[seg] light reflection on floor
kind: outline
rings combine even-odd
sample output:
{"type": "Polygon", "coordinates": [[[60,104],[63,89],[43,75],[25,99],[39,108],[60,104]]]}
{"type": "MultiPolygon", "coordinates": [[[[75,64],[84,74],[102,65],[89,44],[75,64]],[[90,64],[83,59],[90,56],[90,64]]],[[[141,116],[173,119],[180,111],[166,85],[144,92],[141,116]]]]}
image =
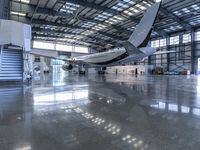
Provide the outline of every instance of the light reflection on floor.
{"type": "Polygon", "coordinates": [[[47,76],[40,80],[35,81],[32,85],[24,85],[20,86],[8,85],[0,86],[0,149],[5,150],[56,150],[54,149],[64,150],[68,149],[73,150],[86,150],[90,149],[103,150],[114,150],[118,149],[123,150],[130,150],[134,149],[139,150],[163,150],[167,149],[186,150],[190,149],[195,150],[199,150],[200,144],[199,138],[200,128],[199,81],[200,77],[191,76],[190,78],[182,76],[126,76],[128,77],[116,76],[116,80],[109,75],[104,76],[66,76],[54,78],[47,76]]]}
{"type": "Polygon", "coordinates": [[[196,107],[190,107],[182,105],[175,104],[171,104],[167,102],[164,102],[156,101],[156,104],[149,105],[151,106],[149,107],[157,108],[163,110],[174,112],[180,112],[178,113],[188,114],[190,113],[192,115],[200,116],[200,108],[196,107]]]}

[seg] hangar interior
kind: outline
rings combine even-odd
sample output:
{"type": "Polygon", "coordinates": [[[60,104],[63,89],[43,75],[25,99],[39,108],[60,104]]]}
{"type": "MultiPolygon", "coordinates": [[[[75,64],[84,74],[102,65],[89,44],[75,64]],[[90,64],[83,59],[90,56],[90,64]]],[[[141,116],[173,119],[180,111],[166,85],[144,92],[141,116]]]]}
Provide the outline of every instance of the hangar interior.
{"type": "MultiPolygon", "coordinates": [[[[31,24],[32,28],[33,48],[46,49],[61,51],[59,55],[61,55],[65,52],[85,52],[92,53],[100,52],[115,48],[122,47],[121,41],[124,41],[128,39],[143,15],[143,12],[156,0],[133,1],[129,0],[115,1],[95,1],[91,2],[75,0],[69,1],[52,1],[46,0],[42,1],[16,0],[8,2],[4,1],[4,5],[7,4],[7,9],[6,7],[2,17],[21,22],[31,24]],[[87,48],[85,49],[80,47],[80,46],[87,48]]],[[[156,55],[149,57],[138,64],[152,65],[160,67],[166,72],[169,72],[173,74],[179,74],[187,70],[194,74],[198,73],[199,42],[200,40],[199,35],[200,33],[198,29],[199,25],[199,1],[173,1],[167,0],[162,2],[162,5],[151,35],[151,41],[148,43],[153,47],[158,48],[159,51],[172,50],[177,52],[169,54],[156,55]]]]}
{"type": "MultiPolygon", "coordinates": [[[[95,0],[0,0],[0,150],[90,150],[117,150],[163,150],[167,149],[176,150],[199,150],[200,144],[199,140],[200,132],[200,78],[197,74],[200,74],[200,0],[95,0]],[[137,59],[131,57],[122,63],[110,66],[104,63],[103,67],[90,67],[79,62],[75,65],[76,57],[83,58],[87,55],[93,55],[98,59],[99,54],[104,53],[104,58],[111,51],[121,52],[121,48],[125,47],[124,41],[129,41],[132,34],[138,28],[140,21],[150,9],[160,2],[161,4],[155,20],[151,28],[152,32],[146,39],[148,48],[153,48],[158,53],[137,59]]],[[[126,52],[115,60],[117,60],[123,56],[132,55],[126,48],[126,52]]],[[[130,47],[137,52],[138,47],[130,47]]],[[[152,20],[146,20],[147,25],[152,20]]]]}

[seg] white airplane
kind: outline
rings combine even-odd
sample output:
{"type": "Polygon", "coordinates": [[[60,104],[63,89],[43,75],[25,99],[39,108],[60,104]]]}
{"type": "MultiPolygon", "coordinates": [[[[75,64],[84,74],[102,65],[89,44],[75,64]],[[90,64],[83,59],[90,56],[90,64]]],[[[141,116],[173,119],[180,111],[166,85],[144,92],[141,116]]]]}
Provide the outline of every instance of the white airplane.
{"type": "Polygon", "coordinates": [[[126,42],[122,42],[124,47],[104,52],[80,56],[64,60],[67,62],[61,68],[66,71],[73,69],[73,67],[77,65],[85,67],[100,67],[105,68],[108,66],[113,66],[123,64],[129,62],[133,62],[141,60],[149,56],[157,54],[162,54],[171,53],[175,51],[156,52],[156,49],[151,47],[146,47],[150,38],[151,32],[152,32],[152,28],[156,19],[159,9],[161,5],[161,2],[160,2],[153,4],[146,12],[134,31],[130,37],[126,42]]]}

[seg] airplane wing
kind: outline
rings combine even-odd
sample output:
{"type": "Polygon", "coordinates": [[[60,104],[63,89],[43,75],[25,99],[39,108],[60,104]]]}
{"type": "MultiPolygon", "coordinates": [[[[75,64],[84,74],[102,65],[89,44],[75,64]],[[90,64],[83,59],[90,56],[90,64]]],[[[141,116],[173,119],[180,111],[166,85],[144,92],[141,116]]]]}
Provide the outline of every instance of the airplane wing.
{"type": "Polygon", "coordinates": [[[30,54],[35,55],[46,57],[54,59],[62,60],[68,62],[73,62],[72,58],[68,58],[66,57],[64,58],[59,56],[59,52],[54,50],[47,50],[35,49],[31,49],[30,54]]]}

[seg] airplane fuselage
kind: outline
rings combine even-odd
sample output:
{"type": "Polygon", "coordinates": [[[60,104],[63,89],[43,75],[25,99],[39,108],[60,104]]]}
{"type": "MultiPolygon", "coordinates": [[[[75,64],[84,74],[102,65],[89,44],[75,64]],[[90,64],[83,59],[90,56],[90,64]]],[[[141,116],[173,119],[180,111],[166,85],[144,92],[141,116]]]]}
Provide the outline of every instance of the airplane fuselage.
{"type": "Polygon", "coordinates": [[[82,63],[83,63],[94,66],[110,66],[122,63],[124,63],[132,61],[132,62],[140,60],[144,58],[145,57],[152,55],[156,51],[155,49],[150,47],[146,48],[141,48],[141,53],[134,54],[128,55],[124,47],[116,49],[115,49],[105,52],[98,53],[87,55],[76,57],[73,58],[73,60],[77,62],[78,61],[82,63]]]}

